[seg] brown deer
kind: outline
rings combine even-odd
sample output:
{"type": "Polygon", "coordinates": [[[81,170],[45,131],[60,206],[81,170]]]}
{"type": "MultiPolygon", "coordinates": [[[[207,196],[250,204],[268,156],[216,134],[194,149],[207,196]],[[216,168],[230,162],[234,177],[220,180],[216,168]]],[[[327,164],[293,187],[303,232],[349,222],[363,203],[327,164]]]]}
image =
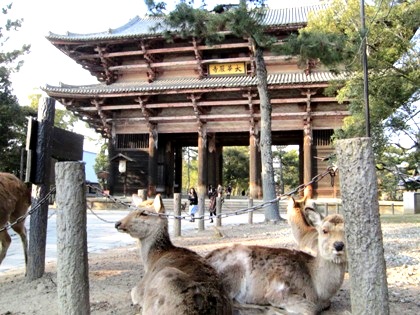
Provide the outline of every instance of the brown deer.
{"type": "Polygon", "coordinates": [[[319,234],[318,241],[318,255],[315,257],[305,252],[301,251],[283,248],[274,248],[259,246],[247,246],[239,244],[214,250],[206,256],[207,261],[219,272],[220,276],[232,299],[238,303],[245,304],[270,305],[274,307],[283,309],[292,314],[317,314],[324,309],[328,308],[330,304],[330,299],[341,287],[344,277],[346,265],[346,253],[344,233],[344,224],[342,216],[336,214],[328,216],[322,220],[320,214],[311,211],[310,218],[315,225],[319,234]]]}
{"type": "Polygon", "coordinates": [[[11,238],[7,230],[6,226],[8,222],[13,224],[11,227],[21,238],[23,246],[25,261],[25,265],[27,262],[28,248],[27,233],[25,225],[25,216],[31,203],[31,193],[30,188],[13,174],[0,172],[0,230],[0,242],[1,246],[0,257],[0,265],[5,257],[8,249],[11,243],[11,238]],[[19,221],[18,218],[22,218],[19,221]]]}
{"type": "Polygon", "coordinates": [[[315,211],[313,202],[311,202],[312,194],[312,187],[310,186],[305,187],[303,199],[295,200],[294,198],[290,198],[287,209],[287,220],[291,228],[293,236],[298,246],[298,249],[305,251],[315,256],[317,255],[318,249],[318,233],[316,229],[309,220],[309,213],[315,211]]]}
{"type": "Polygon", "coordinates": [[[170,239],[168,231],[168,220],[165,215],[165,210],[160,194],[155,197],[152,207],[131,212],[124,218],[115,224],[118,231],[130,234],[133,238],[139,238],[141,245],[141,256],[144,264],[145,274],[139,284],[132,289],[131,296],[133,304],[142,306],[142,314],[183,314],[188,315],[211,314],[217,315],[232,314],[232,305],[227,293],[224,289],[217,273],[203,257],[188,249],[174,246],[170,239]]]}

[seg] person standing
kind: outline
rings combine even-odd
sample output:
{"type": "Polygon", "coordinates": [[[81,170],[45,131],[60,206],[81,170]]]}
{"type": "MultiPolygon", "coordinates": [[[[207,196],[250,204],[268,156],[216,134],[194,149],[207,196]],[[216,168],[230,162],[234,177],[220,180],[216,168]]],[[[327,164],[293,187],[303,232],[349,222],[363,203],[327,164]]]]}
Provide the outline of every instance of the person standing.
{"type": "Polygon", "coordinates": [[[194,222],[195,221],[194,216],[195,214],[198,210],[198,197],[196,192],[194,188],[192,186],[188,194],[189,206],[189,210],[191,217],[190,222],[194,222]]]}

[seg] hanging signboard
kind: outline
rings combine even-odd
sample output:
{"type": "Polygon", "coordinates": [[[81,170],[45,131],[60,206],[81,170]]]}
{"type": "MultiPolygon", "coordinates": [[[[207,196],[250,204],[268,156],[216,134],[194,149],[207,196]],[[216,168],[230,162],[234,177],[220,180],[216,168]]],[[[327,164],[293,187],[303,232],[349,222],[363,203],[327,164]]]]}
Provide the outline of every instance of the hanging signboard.
{"type": "Polygon", "coordinates": [[[208,69],[209,76],[210,75],[219,75],[240,74],[246,74],[246,63],[244,62],[238,62],[236,63],[219,63],[209,64],[208,69]]]}

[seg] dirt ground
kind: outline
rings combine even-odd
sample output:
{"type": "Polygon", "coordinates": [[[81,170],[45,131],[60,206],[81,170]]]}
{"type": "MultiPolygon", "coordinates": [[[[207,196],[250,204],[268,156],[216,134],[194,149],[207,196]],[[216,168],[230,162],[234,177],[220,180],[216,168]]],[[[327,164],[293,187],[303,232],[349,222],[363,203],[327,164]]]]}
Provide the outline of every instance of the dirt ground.
{"type": "MultiPolygon", "coordinates": [[[[389,290],[389,296],[390,314],[407,315],[415,315],[420,314],[420,215],[408,215],[404,216],[382,216],[382,223],[389,290]]],[[[131,305],[130,291],[143,274],[143,268],[136,244],[128,247],[114,249],[101,253],[89,255],[89,278],[91,309],[91,313],[96,315],[115,314],[121,315],[138,314],[138,310],[131,305]]],[[[26,282],[23,269],[14,270],[0,275],[0,315],[42,314],[57,314],[57,292],[56,269],[55,263],[51,263],[46,266],[46,274],[36,281],[26,282]]],[[[294,244],[291,236],[290,227],[285,223],[274,225],[261,223],[252,225],[245,224],[224,226],[218,229],[212,228],[201,231],[193,230],[185,233],[180,237],[172,238],[174,243],[178,246],[187,247],[203,255],[216,248],[234,243],[254,244],[277,247],[287,247],[292,248],[294,244]]],[[[321,313],[328,315],[347,314],[351,311],[350,288],[347,273],[343,286],[334,298],[330,309],[321,313]]]]}

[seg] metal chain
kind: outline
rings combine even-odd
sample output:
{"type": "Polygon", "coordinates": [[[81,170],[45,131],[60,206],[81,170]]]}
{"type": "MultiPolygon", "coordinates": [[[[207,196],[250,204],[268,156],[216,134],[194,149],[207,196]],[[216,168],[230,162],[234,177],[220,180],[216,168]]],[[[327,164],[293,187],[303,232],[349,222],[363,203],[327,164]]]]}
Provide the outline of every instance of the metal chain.
{"type": "Polygon", "coordinates": [[[54,186],[40,201],[39,200],[35,207],[32,207],[31,205],[31,209],[25,214],[17,218],[15,221],[5,225],[4,227],[0,228],[0,232],[7,230],[11,228],[16,224],[24,220],[30,215],[40,208],[50,197],[51,195],[55,193],[56,189],[54,186]]]}
{"type": "MultiPolygon", "coordinates": [[[[239,215],[265,208],[284,199],[304,190],[308,186],[313,184],[319,181],[325,177],[325,176],[330,175],[332,179],[331,180],[332,184],[338,168],[334,166],[329,166],[326,171],[313,177],[312,180],[307,183],[301,185],[297,187],[293,190],[288,193],[279,195],[274,199],[252,207],[241,209],[228,213],[217,214],[212,217],[209,215],[195,216],[194,215],[194,219],[201,220],[209,220],[213,218],[227,218],[227,217],[239,215]]],[[[91,185],[86,185],[90,188],[98,192],[104,197],[114,202],[114,203],[122,205],[133,210],[138,210],[140,209],[132,204],[120,200],[113,196],[106,193],[99,188],[91,185]]],[[[189,220],[193,218],[191,215],[158,214],[158,213],[148,211],[144,209],[141,210],[145,211],[148,215],[157,216],[176,219],[183,220],[189,220]]],[[[101,219],[102,220],[106,222],[105,220],[101,219]]]]}
{"type": "Polygon", "coordinates": [[[100,220],[106,223],[113,223],[114,225],[115,221],[110,221],[102,218],[97,214],[94,212],[91,206],[86,205],[87,209],[95,216],[100,220]]]}

